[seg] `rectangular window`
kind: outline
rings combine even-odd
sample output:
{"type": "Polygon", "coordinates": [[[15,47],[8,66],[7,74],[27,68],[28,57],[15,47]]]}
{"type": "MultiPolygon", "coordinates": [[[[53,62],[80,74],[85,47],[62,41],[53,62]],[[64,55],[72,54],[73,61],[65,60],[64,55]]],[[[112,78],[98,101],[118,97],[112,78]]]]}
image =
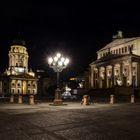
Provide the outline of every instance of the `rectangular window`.
{"type": "Polygon", "coordinates": [[[4,89],[4,93],[8,92],[7,91],[7,89],[4,89]]]}
{"type": "Polygon", "coordinates": [[[127,52],[127,47],[125,47],[125,52],[127,52]]]}
{"type": "Polygon", "coordinates": [[[14,89],[13,88],[11,92],[14,93],[14,89]]]}
{"type": "Polygon", "coordinates": [[[119,54],[121,54],[121,49],[119,47],[119,54]]]}
{"type": "Polygon", "coordinates": [[[124,53],[124,48],[122,48],[122,53],[124,53]]]}
{"type": "Polygon", "coordinates": [[[131,48],[132,51],[134,49],[134,45],[132,43],[131,48]]]}

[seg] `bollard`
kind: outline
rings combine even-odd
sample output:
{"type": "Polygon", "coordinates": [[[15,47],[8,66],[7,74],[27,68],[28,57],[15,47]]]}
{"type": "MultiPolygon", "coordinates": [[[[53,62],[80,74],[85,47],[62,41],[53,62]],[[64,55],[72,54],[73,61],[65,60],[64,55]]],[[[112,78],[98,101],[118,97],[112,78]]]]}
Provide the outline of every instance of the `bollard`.
{"type": "Polygon", "coordinates": [[[84,95],[82,101],[83,103],[81,104],[85,105],[89,105],[89,96],[88,95],[84,95]]]}
{"type": "Polygon", "coordinates": [[[10,98],[10,103],[13,103],[14,101],[14,95],[11,95],[10,98]]]}
{"type": "Polygon", "coordinates": [[[32,105],[34,104],[34,95],[29,95],[29,104],[32,105]]]}
{"type": "Polygon", "coordinates": [[[21,104],[22,104],[23,100],[22,99],[22,95],[19,95],[18,98],[18,103],[21,104]]]}
{"type": "Polygon", "coordinates": [[[135,103],[135,99],[134,94],[131,94],[131,98],[130,102],[133,103],[135,103]]]}
{"type": "Polygon", "coordinates": [[[55,91],[55,97],[54,102],[53,100],[54,105],[62,105],[63,101],[62,103],[61,95],[61,91],[58,87],[55,91]]]}
{"type": "Polygon", "coordinates": [[[114,104],[114,95],[110,95],[110,104],[114,104]]]}

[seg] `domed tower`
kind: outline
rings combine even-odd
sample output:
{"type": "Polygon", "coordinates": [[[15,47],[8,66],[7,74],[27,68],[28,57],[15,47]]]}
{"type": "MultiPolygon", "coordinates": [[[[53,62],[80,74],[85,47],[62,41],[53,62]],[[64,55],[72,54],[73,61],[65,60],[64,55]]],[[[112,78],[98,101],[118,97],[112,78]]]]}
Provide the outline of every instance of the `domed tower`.
{"type": "Polygon", "coordinates": [[[28,56],[27,47],[26,49],[25,44],[26,46],[25,41],[21,40],[13,40],[13,45],[12,43],[11,48],[8,55],[9,55],[9,67],[7,72],[9,72],[6,74],[11,75],[17,75],[23,73],[28,73],[28,60],[29,54],[28,56]]]}

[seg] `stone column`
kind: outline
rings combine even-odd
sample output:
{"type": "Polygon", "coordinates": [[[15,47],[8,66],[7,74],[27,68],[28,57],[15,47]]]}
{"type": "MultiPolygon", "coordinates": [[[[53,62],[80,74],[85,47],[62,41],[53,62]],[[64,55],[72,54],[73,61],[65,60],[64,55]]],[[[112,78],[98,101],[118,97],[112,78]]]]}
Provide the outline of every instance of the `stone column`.
{"type": "Polygon", "coordinates": [[[136,63],[135,68],[136,66],[135,70],[136,74],[135,73],[136,76],[136,78],[135,81],[136,79],[135,83],[137,88],[138,84],[138,70],[137,72],[138,63],[136,63]]]}
{"type": "Polygon", "coordinates": [[[92,67],[91,72],[90,82],[91,80],[90,84],[91,82],[91,88],[95,88],[95,68],[92,67]]]}
{"type": "Polygon", "coordinates": [[[98,76],[97,75],[98,80],[97,87],[98,89],[100,85],[100,80],[99,71],[100,73],[99,68],[97,68],[97,72],[98,76]]]}
{"type": "Polygon", "coordinates": [[[15,91],[16,95],[17,93],[18,86],[17,85],[18,81],[16,79],[15,81],[15,91]]]}
{"type": "MultiPolygon", "coordinates": [[[[123,82],[123,66],[121,62],[120,64],[120,78],[121,82],[123,82]]],[[[124,83],[122,83],[122,84],[123,84],[124,83]]]]}
{"type": "Polygon", "coordinates": [[[114,95],[112,95],[114,94],[110,95],[110,104],[114,104],[114,95]]]}
{"type": "Polygon", "coordinates": [[[129,64],[129,77],[130,85],[132,85],[132,61],[130,59],[129,64]]]}
{"type": "Polygon", "coordinates": [[[106,88],[109,88],[109,84],[108,75],[107,76],[108,70],[106,66],[106,73],[105,71],[106,79],[106,88]]]}
{"type": "Polygon", "coordinates": [[[112,65],[112,87],[114,87],[114,65],[112,65]]]}
{"type": "Polygon", "coordinates": [[[101,73],[101,68],[98,68],[98,88],[101,88],[101,83],[102,85],[101,80],[101,75],[100,77],[101,73]]]}
{"type": "Polygon", "coordinates": [[[11,94],[10,99],[10,103],[14,103],[14,96],[15,95],[11,94]]]}
{"type": "Polygon", "coordinates": [[[22,99],[22,95],[18,95],[18,103],[20,104],[24,101],[22,99]]]}
{"type": "Polygon", "coordinates": [[[134,94],[131,94],[131,98],[130,102],[133,103],[135,103],[135,99],[134,94]]]}
{"type": "Polygon", "coordinates": [[[90,77],[91,88],[94,88],[94,69],[95,68],[91,67],[91,79],[90,77]]]}
{"type": "Polygon", "coordinates": [[[34,104],[34,95],[30,94],[32,95],[29,95],[29,104],[32,105],[34,104]]]}
{"type": "Polygon", "coordinates": [[[105,68],[104,75],[105,73],[104,77],[105,85],[105,89],[107,86],[107,75],[106,70],[106,66],[103,68],[105,68]]]}

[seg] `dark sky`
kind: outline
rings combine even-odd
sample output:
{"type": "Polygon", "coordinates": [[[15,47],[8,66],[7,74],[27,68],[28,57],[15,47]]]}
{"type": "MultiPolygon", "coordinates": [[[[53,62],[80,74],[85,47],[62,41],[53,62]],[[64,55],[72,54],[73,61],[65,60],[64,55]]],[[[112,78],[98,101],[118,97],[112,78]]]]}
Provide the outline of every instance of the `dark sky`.
{"type": "Polygon", "coordinates": [[[49,55],[54,53],[58,51],[58,50],[70,58],[71,62],[67,70],[64,70],[64,74],[68,73],[68,75],[76,75],[81,73],[85,71],[88,67],[91,62],[95,60],[96,56],[96,51],[101,48],[112,40],[112,35],[116,34],[117,30],[122,30],[125,37],[140,36],[140,15],[139,4],[133,1],[123,0],[119,1],[115,0],[110,1],[106,0],[98,1],[94,0],[90,1],[86,0],[82,2],[82,1],[70,1],[66,0],[64,1],[56,0],[58,1],[49,0],[51,1],[43,0],[28,0],[24,1],[20,0],[16,1],[4,0],[6,1],[0,2],[0,71],[3,71],[8,65],[8,53],[12,40],[15,39],[19,32],[22,37],[26,42],[29,54],[30,55],[29,60],[30,67],[34,69],[42,69],[49,70],[47,63],[45,60],[49,55]]]}

